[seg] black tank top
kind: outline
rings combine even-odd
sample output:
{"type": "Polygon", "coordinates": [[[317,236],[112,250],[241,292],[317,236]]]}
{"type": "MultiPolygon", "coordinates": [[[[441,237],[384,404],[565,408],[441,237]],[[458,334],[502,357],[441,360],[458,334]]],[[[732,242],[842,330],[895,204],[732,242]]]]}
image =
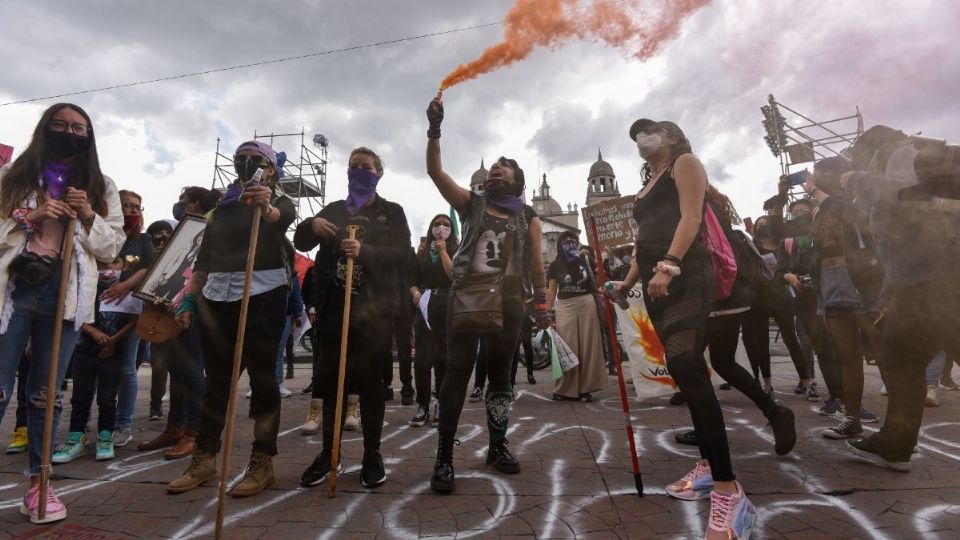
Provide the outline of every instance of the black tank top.
{"type": "MultiPolygon", "coordinates": [[[[681,217],[679,197],[671,167],[665,171],[646,195],[635,200],[633,216],[639,227],[636,243],[638,261],[655,262],[662,259],[670,247],[681,217]]],[[[688,256],[703,251],[702,244],[697,236],[687,253],[688,256]]]]}

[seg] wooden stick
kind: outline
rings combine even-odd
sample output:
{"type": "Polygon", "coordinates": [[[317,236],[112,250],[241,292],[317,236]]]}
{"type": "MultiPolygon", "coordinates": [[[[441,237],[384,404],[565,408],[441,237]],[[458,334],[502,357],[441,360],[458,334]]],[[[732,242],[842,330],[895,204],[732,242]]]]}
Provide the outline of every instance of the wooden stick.
{"type": "MultiPolygon", "coordinates": [[[[347,262],[344,306],[341,337],[340,355],[338,373],[338,385],[336,402],[331,465],[328,496],[333,499],[336,495],[336,487],[342,424],[343,402],[345,390],[345,381],[349,325],[350,319],[353,279],[354,258],[349,257],[347,262]]],[[[347,238],[353,241],[356,237],[357,225],[346,226],[347,238]]]]}
{"type": "Polygon", "coordinates": [[[69,282],[70,267],[74,252],[74,237],[77,218],[71,218],[66,225],[66,232],[61,252],[61,272],[51,345],[51,352],[49,360],[42,447],[42,461],[39,485],[39,496],[38,517],[40,521],[46,517],[47,495],[47,490],[51,460],[51,450],[53,435],[53,424],[56,395],[59,390],[57,380],[67,291],[69,282]]]}
{"type": "MultiPolygon", "coordinates": [[[[621,404],[631,453],[633,473],[638,496],[643,497],[643,487],[642,478],[639,468],[639,464],[626,387],[623,375],[619,345],[616,336],[616,331],[614,325],[613,311],[609,297],[604,294],[604,300],[609,336],[617,370],[617,375],[621,400],[621,404]]],[[[608,279],[603,264],[603,259],[595,219],[591,218],[590,226],[596,252],[598,265],[598,272],[601,287],[608,279]]]]}
{"type": "Polygon", "coordinates": [[[234,353],[229,396],[226,415],[226,422],[221,454],[221,476],[219,486],[217,513],[215,527],[215,538],[221,538],[224,515],[226,490],[229,479],[230,452],[232,443],[236,401],[245,334],[250,298],[250,291],[262,211],[262,207],[258,205],[254,209],[253,220],[249,242],[240,310],[237,336],[234,353]]]}

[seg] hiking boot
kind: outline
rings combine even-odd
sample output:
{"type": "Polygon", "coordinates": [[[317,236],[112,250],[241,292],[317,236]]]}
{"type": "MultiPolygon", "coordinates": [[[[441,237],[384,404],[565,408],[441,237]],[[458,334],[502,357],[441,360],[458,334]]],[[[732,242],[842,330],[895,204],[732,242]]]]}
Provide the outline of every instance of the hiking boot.
{"type": "MultiPolygon", "coordinates": [[[[312,463],[302,474],[300,481],[300,486],[307,487],[315,486],[323,482],[328,476],[331,470],[332,460],[332,456],[330,451],[323,449],[315,458],[312,463]]],[[[338,462],[338,474],[342,469],[342,465],[338,462]]]]}
{"type": "Polygon", "coordinates": [[[845,416],[838,426],[826,429],[823,433],[824,437],[832,439],[843,439],[857,437],[863,434],[861,422],[857,417],[845,416]]]}
{"type": "Polygon", "coordinates": [[[103,461],[113,459],[115,456],[113,437],[113,433],[109,431],[104,430],[99,432],[96,447],[96,453],[95,457],[96,461],[103,461]]]}
{"type": "Polygon", "coordinates": [[[940,407],[940,401],[937,394],[937,385],[928,385],[927,391],[925,399],[925,407],[940,407]]]}
{"type": "Polygon", "coordinates": [[[17,427],[11,435],[10,441],[6,450],[7,454],[23,453],[27,448],[28,444],[28,434],[27,429],[24,425],[20,427],[17,427]]]}
{"type": "Polygon", "coordinates": [[[756,522],[757,511],[753,504],[747,499],[738,481],[736,485],[737,493],[725,493],[714,490],[710,495],[711,501],[710,515],[706,535],[706,540],[719,540],[748,539],[756,522]]]}
{"type": "Polygon", "coordinates": [[[478,402],[484,399],[484,389],[481,385],[480,387],[475,387],[473,391],[468,398],[468,401],[473,402],[478,402]]]}
{"type": "Polygon", "coordinates": [[[430,415],[426,407],[420,406],[417,411],[414,417],[408,422],[410,426],[417,427],[421,427],[425,425],[429,419],[430,415]]]}
{"type": "Polygon", "coordinates": [[[358,413],[358,401],[348,401],[347,406],[346,418],[344,419],[343,429],[349,431],[358,431],[360,428],[360,421],[358,413]]]}
{"type": "Polygon", "coordinates": [[[85,453],[85,447],[87,443],[87,438],[85,434],[81,432],[70,432],[62,446],[53,455],[51,461],[55,464],[65,464],[81,456],[85,453]]]}
{"type": "Polygon", "coordinates": [[[700,445],[699,444],[699,439],[696,430],[692,430],[683,433],[679,433],[675,435],[675,441],[680,444],[696,446],[700,445]]]}
{"type": "Polygon", "coordinates": [[[164,431],[160,433],[157,437],[147,442],[140,443],[136,448],[141,451],[150,451],[175,445],[182,438],[181,428],[172,425],[168,423],[164,431]]]}
{"type": "Polygon", "coordinates": [[[902,457],[891,453],[878,439],[876,435],[864,439],[852,440],[846,441],[847,450],[860,460],[869,463],[901,472],[909,472],[911,467],[910,456],[902,457]]]}
{"type": "Polygon", "coordinates": [[[825,401],[823,406],[818,411],[820,415],[827,416],[833,416],[837,414],[841,407],[840,399],[835,398],[830,398],[825,401]]]}
{"type": "Polygon", "coordinates": [[[506,474],[516,474],[520,472],[520,465],[518,461],[507,449],[508,441],[505,439],[497,443],[492,443],[489,445],[486,460],[487,465],[493,465],[499,471],[506,474]]]}
{"type": "Polygon", "coordinates": [[[666,486],[665,491],[670,496],[682,500],[692,501],[702,499],[709,496],[714,487],[714,482],[709,464],[702,460],[696,463],[695,467],[684,475],[681,479],[666,486]]]}
{"type": "Polygon", "coordinates": [[[458,445],[459,441],[454,438],[454,433],[440,433],[436,461],[433,474],[430,481],[431,487],[433,491],[444,494],[452,492],[455,486],[455,473],[453,465],[453,449],[454,445],[458,445]]]}
{"type": "Polygon", "coordinates": [[[401,394],[401,404],[405,406],[414,405],[414,390],[412,386],[408,384],[402,385],[401,394]]]}
{"type": "Polygon", "coordinates": [[[186,471],[178,478],[170,482],[167,489],[168,493],[180,493],[192,490],[207,481],[215,478],[217,474],[216,461],[216,454],[206,452],[199,448],[196,448],[193,453],[191,462],[186,471]]]}
{"type": "Polygon", "coordinates": [[[31,485],[23,499],[20,509],[21,514],[29,516],[31,522],[35,524],[42,524],[62,520],[67,517],[67,512],[65,506],[59,499],[54,492],[51,485],[47,483],[45,515],[43,519],[39,519],[39,510],[40,488],[39,483],[31,485]]]}
{"type": "Polygon", "coordinates": [[[365,450],[362,461],[361,476],[361,485],[368,488],[377,487],[383,484],[387,479],[385,471],[383,459],[379,451],[373,450],[365,450]]]}
{"type": "Polygon", "coordinates": [[[320,430],[322,423],[323,401],[322,399],[312,399],[311,398],[307,417],[305,422],[301,428],[301,434],[305,436],[317,434],[320,430]]]}
{"type": "Polygon", "coordinates": [[[189,429],[185,429],[180,440],[171,448],[164,453],[164,458],[167,460],[174,460],[183,458],[192,455],[196,445],[197,430],[189,429]]]}
{"type": "Polygon", "coordinates": [[[253,451],[249,463],[246,469],[242,480],[228,491],[229,495],[236,498],[252,496],[261,492],[269,486],[274,480],[272,461],[272,456],[266,453],[253,451]]]}
{"type": "Polygon", "coordinates": [[[787,407],[774,403],[764,412],[764,416],[767,418],[774,433],[775,441],[775,453],[782,456],[788,454],[794,447],[796,443],[796,438],[795,417],[793,411],[787,407]]]}

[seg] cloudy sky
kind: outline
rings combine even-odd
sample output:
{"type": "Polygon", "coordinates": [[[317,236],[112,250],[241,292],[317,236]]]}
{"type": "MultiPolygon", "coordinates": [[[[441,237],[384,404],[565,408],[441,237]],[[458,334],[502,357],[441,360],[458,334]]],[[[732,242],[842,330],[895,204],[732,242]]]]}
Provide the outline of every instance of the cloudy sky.
{"type": "MultiPolygon", "coordinates": [[[[526,60],[447,91],[443,144],[445,169],[464,184],[483,158],[516,157],[531,180],[540,172],[548,174],[554,197],[562,203],[584,203],[587,173],[600,148],[615,170],[623,194],[638,191],[641,162],[625,132],[638,116],[675,120],[686,132],[714,182],[733,199],[742,215],[755,215],[775,187],[780,165],[765,146],[759,109],[770,95],[817,120],[845,116],[861,109],[866,127],[879,123],[960,142],[957,99],[960,88],[960,52],[955,45],[960,21],[960,2],[929,0],[795,1],[715,0],[684,22],[680,35],[648,62],[638,62],[623,52],[591,41],[574,41],[554,50],[538,50],[526,60]]],[[[217,136],[229,150],[258,131],[323,133],[331,140],[327,201],[346,196],[346,155],[354,146],[367,145],[383,155],[387,171],[380,185],[381,195],[404,205],[415,237],[421,235],[430,216],[447,208],[424,173],[425,107],[441,80],[456,64],[468,61],[501,38],[501,25],[338,54],[67,98],[85,108],[93,117],[103,169],[121,187],[142,193],[148,221],[168,217],[182,186],[211,184],[217,136]]],[[[402,38],[501,20],[514,1],[414,0],[163,1],[6,1],[0,23],[0,103],[402,38]]],[[[23,149],[42,110],[57,99],[0,107],[0,142],[23,149]]],[[[637,0],[641,6],[656,10],[658,0],[637,0]]],[[[295,142],[276,145],[293,155],[295,142]]]]}

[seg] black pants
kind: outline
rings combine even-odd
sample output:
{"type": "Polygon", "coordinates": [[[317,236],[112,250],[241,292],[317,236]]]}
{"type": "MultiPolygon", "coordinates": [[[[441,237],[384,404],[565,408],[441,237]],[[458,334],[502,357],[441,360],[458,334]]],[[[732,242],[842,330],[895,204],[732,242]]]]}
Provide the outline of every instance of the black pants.
{"type": "Polygon", "coordinates": [[[484,389],[487,379],[487,348],[486,335],[481,335],[479,341],[476,354],[476,363],[474,371],[474,388],[484,389]]]}
{"type": "Polygon", "coordinates": [[[455,433],[466,397],[467,390],[478,354],[478,349],[482,338],[486,345],[486,374],[489,379],[489,391],[508,392],[510,387],[510,373],[515,350],[526,315],[525,307],[518,291],[516,295],[505,295],[503,307],[504,317],[502,332],[494,334],[464,333],[450,333],[448,343],[448,361],[440,396],[440,431],[451,434],[455,433]]]}
{"type": "Polygon", "coordinates": [[[516,383],[516,376],[518,369],[520,358],[520,347],[523,347],[523,355],[528,375],[533,375],[533,356],[534,356],[532,344],[534,322],[530,316],[524,317],[519,338],[519,342],[515,349],[511,372],[511,383],[514,387],[516,383]]]}
{"type": "Polygon", "coordinates": [[[99,348],[90,336],[83,334],[73,354],[74,370],[74,387],[71,399],[70,432],[84,432],[88,422],[95,393],[99,412],[97,431],[114,431],[117,407],[117,398],[122,368],[113,355],[104,359],[99,358],[99,348]]]}
{"type": "Polygon", "coordinates": [[[841,373],[839,364],[835,359],[834,349],[829,336],[823,317],[817,313],[817,300],[815,295],[802,292],[794,299],[795,312],[815,351],[830,398],[843,400],[844,396],[841,373]]]}
{"type": "Polygon", "coordinates": [[[841,372],[841,381],[843,389],[844,402],[848,415],[855,416],[860,411],[864,384],[864,342],[869,343],[872,350],[877,350],[880,339],[880,333],[871,323],[876,317],[863,313],[859,310],[837,309],[827,309],[825,320],[833,347],[834,359],[841,372]]]}
{"type": "MultiPolygon", "coordinates": [[[[276,456],[281,402],[276,377],[276,357],[283,332],[287,307],[288,291],[287,287],[280,287],[250,297],[241,368],[248,370],[252,392],[249,415],[255,420],[253,451],[276,456]]],[[[204,299],[200,303],[201,344],[207,377],[199,433],[196,441],[199,449],[212,453],[218,453],[221,446],[221,434],[225,425],[241,302],[217,302],[204,299]]]]}
{"type": "MultiPolygon", "coordinates": [[[[348,335],[344,399],[344,404],[348,394],[358,394],[364,443],[365,449],[378,451],[380,447],[385,408],[382,373],[384,353],[389,347],[392,335],[377,326],[373,316],[361,316],[358,308],[356,317],[352,317],[348,335]]],[[[320,333],[320,375],[313,388],[313,397],[324,399],[322,430],[324,449],[332,449],[334,434],[335,411],[338,386],[342,325],[342,312],[323,314],[320,333]]],[[[342,408],[342,417],[347,413],[345,404],[342,408]]]]}
{"type": "Polygon", "coordinates": [[[150,363],[151,375],[150,402],[150,407],[151,411],[162,409],[162,400],[167,388],[167,381],[169,370],[169,356],[162,354],[152,354],[150,363]]]}
{"type": "MultiPolygon", "coordinates": [[[[685,399],[698,435],[701,456],[709,461],[713,478],[718,481],[734,481],[723,415],[713,387],[710,381],[704,354],[707,324],[714,297],[714,282],[710,264],[705,255],[693,253],[684,258],[683,273],[672,280],[668,288],[668,296],[648,301],[647,308],[654,328],[664,346],[667,368],[685,399]]],[[[638,261],[641,269],[654,268],[655,261],[638,261]]],[[[653,275],[647,270],[643,283],[648,283],[653,275]]]]}
{"type": "Polygon", "coordinates": [[[707,335],[706,340],[710,355],[710,363],[714,370],[719,376],[753,401],[760,411],[766,411],[772,404],[772,398],[765,393],[757,381],[749,372],[736,362],[736,355],[741,325],[749,317],[749,312],[739,313],[710,317],[707,326],[707,335]]]}
{"type": "MultiPolygon", "coordinates": [[[[403,306],[403,313],[393,317],[393,328],[392,337],[396,347],[400,381],[403,386],[412,386],[412,341],[413,319],[403,306]]],[[[383,386],[391,386],[393,379],[393,364],[394,360],[391,351],[390,343],[388,341],[382,368],[383,386]]]]}
{"type": "Polygon", "coordinates": [[[201,344],[199,327],[192,327],[166,342],[152,344],[152,354],[151,363],[160,362],[167,366],[170,380],[169,386],[170,392],[168,424],[181,428],[194,431],[199,429],[206,379],[204,373],[204,362],[201,344]]]}
{"type": "Polygon", "coordinates": [[[435,374],[436,386],[439,396],[439,390],[442,386],[445,375],[447,360],[447,334],[445,324],[433,323],[432,329],[428,329],[422,317],[418,315],[415,325],[416,348],[415,365],[416,399],[418,405],[425,408],[429,406],[431,397],[431,368],[435,374]]]}
{"type": "Polygon", "coordinates": [[[796,333],[794,315],[789,304],[785,301],[772,305],[761,302],[755,302],[750,311],[743,315],[743,341],[748,350],[753,350],[757,365],[751,365],[755,378],[760,372],[766,379],[771,376],[769,339],[769,318],[773,318],[779,330],[781,338],[788,351],[800,379],[806,379],[809,370],[796,333]]]}

